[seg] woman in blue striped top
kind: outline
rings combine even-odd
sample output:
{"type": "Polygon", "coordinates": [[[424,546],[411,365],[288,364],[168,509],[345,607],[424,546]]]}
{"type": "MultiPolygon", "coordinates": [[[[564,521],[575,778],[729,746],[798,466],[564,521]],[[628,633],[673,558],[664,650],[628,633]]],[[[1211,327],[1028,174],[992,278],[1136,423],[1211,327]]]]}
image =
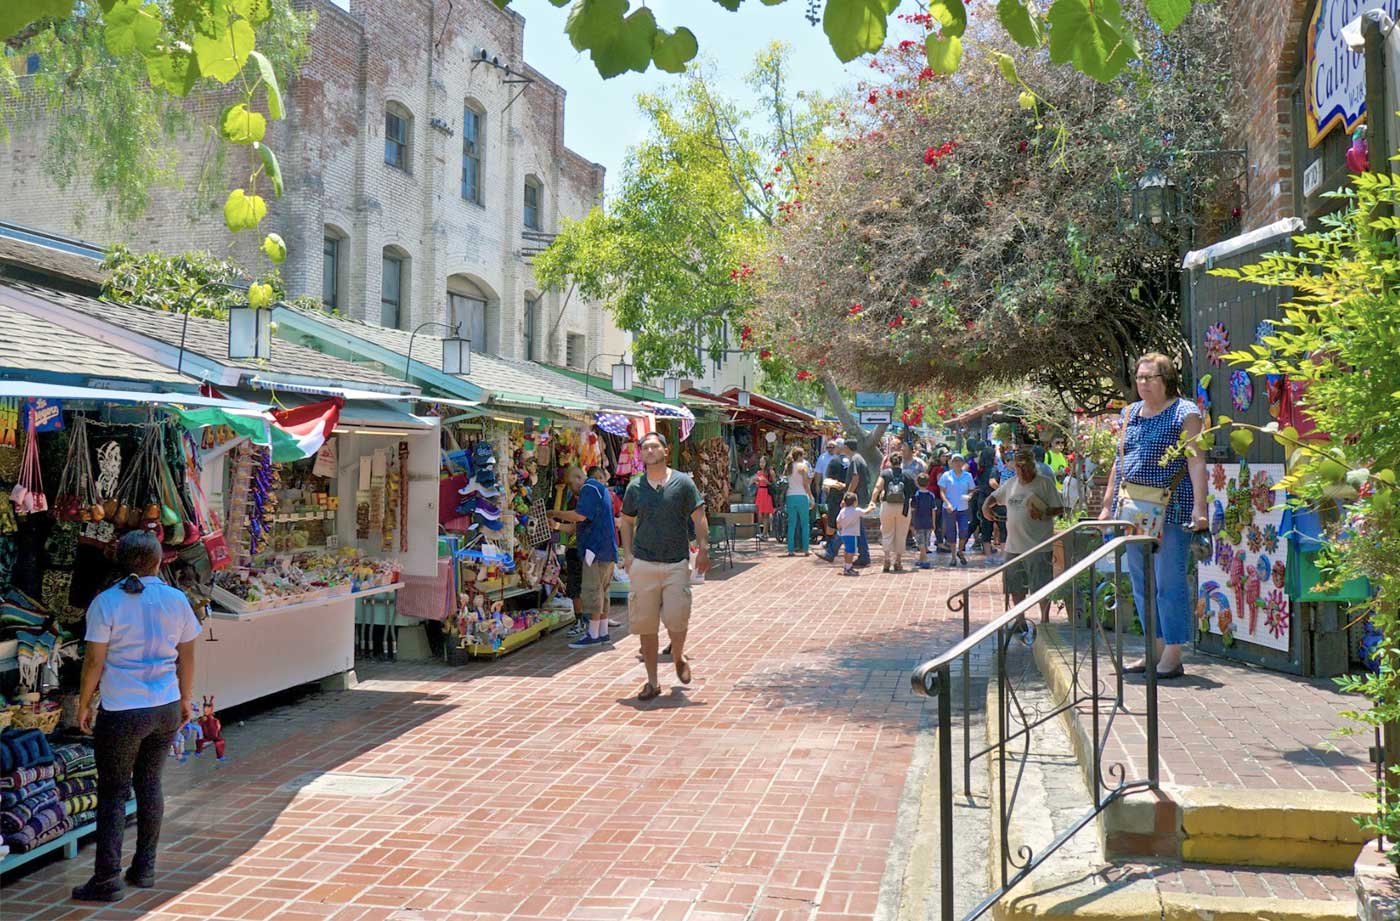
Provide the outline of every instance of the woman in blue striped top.
{"type": "MultiPolygon", "coordinates": [[[[1122,452],[1114,464],[1100,517],[1106,520],[1115,516],[1120,481],[1167,488],[1185,465],[1188,474],[1180,479],[1167,510],[1162,538],[1153,559],[1157,618],[1158,678],[1171,679],[1185,674],[1181,662],[1183,650],[1190,639],[1192,595],[1187,583],[1190,530],[1206,530],[1206,464],[1199,452],[1188,460],[1178,457],[1164,465],[1160,463],[1165,454],[1178,443],[1182,433],[1193,437],[1201,432],[1203,420],[1195,403],[1180,396],[1180,373],[1170,358],[1157,352],[1144,355],[1136,364],[1135,383],[1141,400],[1124,410],[1122,452]]],[[[1146,548],[1140,545],[1130,547],[1125,554],[1140,621],[1146,608],[1145,587],[1146,548]]],[[[1146,670],[1144,661],[1125,666],[1125,672],[1140,673],[1146,670]]]]}

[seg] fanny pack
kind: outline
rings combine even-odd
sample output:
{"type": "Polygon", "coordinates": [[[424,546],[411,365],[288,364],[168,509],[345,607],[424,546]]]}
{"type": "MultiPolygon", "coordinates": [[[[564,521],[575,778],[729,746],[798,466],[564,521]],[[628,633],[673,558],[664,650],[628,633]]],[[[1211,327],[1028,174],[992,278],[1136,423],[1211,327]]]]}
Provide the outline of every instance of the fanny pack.
{"type": "MultiPolygon", "coordinates": [[[[1166,487],[1159,487],[1122,480],[1117,491],[1117,517],[1130,523],[1138,534],[1160,539],[1163,535],[1167,510],[1175,491],[1187,473],[1187,468],[1184,463],[1182,469],[1177,472],[1166,487]]],[[[1122,472],[1128,417],[1125,411],[1118,457],[1118,471],[1122,472]]]]}

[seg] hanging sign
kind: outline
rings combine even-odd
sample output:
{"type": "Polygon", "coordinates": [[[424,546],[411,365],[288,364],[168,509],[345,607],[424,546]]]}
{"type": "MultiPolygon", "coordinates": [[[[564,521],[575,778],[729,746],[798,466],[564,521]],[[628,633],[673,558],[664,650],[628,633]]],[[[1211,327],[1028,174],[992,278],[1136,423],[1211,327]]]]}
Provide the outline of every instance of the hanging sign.
{"type": "Polygon", "coordinates": [[[862,392],[858,391],[855,395],[855,406],[859,409],[893,409],[897,401],[897,394],[893,392],[862,392]]]}
{"type": "Polygon", "coordinates": [[[313,468],[313,474],[322,477],[335,477],[337,469],[337,438],[328,438],[317,452],[313,468]]]}
{"type": "Polygon", "coordinates": [[[33,419],[35,431],[40,432],[58,431],[63,429],[62,407],[59,401],[42,398],[36,398],[28,401],[26,405],[26,426],[30,415],[33,419]]]}
{"type": "Polygon", "coordinates": [[[1368,10],[1383,9],[1394,20],[1400,12],[1400,0],[1318,0],[1307,32],[1305,76],[1305,105],[1309,147],[1315,147],[1331,130],[1341,124],[1349,134],[1365,115],[1364,54],[1350,50],[1342,35],[1343,28],[1368,10]]]}
{"type": "Polygon", "coordinates": [[[872,425],[887,424],[891,422],[891,412],[887,410],[881,410],[877,411],[862,411],[859,415],[859,420],[862,425],[872,425]]]}

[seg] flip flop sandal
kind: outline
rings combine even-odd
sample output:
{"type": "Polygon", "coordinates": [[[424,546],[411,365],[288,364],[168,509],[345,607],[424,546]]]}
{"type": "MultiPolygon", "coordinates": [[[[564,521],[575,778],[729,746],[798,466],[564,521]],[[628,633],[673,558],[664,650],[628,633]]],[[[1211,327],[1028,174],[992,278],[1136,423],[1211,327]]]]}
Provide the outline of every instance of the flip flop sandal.
{"type": "Polygon", "coordinates": [[[692,678],[692,674],[690,665],[688,660],[683,660],[681,664],[677,667],[677,677],[683,685],[690,685],[692,678]]]}
{"type": "Polygon", "coordinates": [[[660,694],[659,689],[648,682],[643,687],[639,693],[637,699],[644,702],[656,699],[660,694]]]}

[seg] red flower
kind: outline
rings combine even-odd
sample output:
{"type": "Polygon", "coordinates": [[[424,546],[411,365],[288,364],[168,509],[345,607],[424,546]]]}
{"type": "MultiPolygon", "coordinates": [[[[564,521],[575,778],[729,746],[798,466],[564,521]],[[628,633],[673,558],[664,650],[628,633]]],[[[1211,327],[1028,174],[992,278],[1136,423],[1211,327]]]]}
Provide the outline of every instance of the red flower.
{"type": "Polygon", "coordinates": [[[796,379],[801,382],[807,381],[812,379],[813,375],[809,372],[805,370],[797,371],[796,379]]]}
{"type": "Polygon", "coordinates": [[[763,183],[763,190],[767,191],[773,189],[773,184],[771,181],[763,183]]]}
{"type": "Polygon", "coordinates": [[[909,302],[910,306],[916,308],[922,306],[923,302],[920,298],[916,297],[910,297],[909,302]]]}
{"type": "Polygon", "coordinates": [[[1018,145],[1018,153],[1025,153],[1028,149],[1028,140],[1022,139],[1018,145]]]}
{"type": "Polygon", "coordinates": [[[904,321],[904,317],[902,315],[898,315],[888,323],[891,329],[895,329],[902,325],[904,321]]]}
{"type": "Polygon", "coordinates": [[[951,279],[944,278],[941,283],[945,287],[951,286],[951,279]]]}
{"type": "Polygon", "coordinates": [[[775,173],[781,173],[783,169],[782,165],[781,164],[774,166],[773,171],[775,173]]]}
{"type": "Polygon", "coordinates": [[[863,305],[859,303],[855,303],[849,307],[848,311],[851,316],[855,316],[859,314],[864,310],[863,305]]]}
{"type": "Polygon", "coordinates": [[[934,73],[930,67],[924,67],[917,76],[917,78],[920,83],[934,79],[934,73]]]}
{"type": "Polygon", "coordinates": [[[747,342],[752,338],[753,332],[751,326],[746,325],[741,328],[741,342],[747,342]]]}
{"type": "Polygon", "coordinates": [[[764,349],[759,352],[760,359],[770,359],[772,354],[771,350],[764,349]]]}
{"type": "Polygon", "coordinates": [[[914,47],[917,43],[912,40],[905,39],[899,42],[898,46],[900,50],[907,50],[914,47]]]}
{"type": "Polygon", "coordinates": [[[878,101],[878,93],[875,91],[871,91],[867,98],[867,104],[872,105],[876,105],[878,101]]]}

